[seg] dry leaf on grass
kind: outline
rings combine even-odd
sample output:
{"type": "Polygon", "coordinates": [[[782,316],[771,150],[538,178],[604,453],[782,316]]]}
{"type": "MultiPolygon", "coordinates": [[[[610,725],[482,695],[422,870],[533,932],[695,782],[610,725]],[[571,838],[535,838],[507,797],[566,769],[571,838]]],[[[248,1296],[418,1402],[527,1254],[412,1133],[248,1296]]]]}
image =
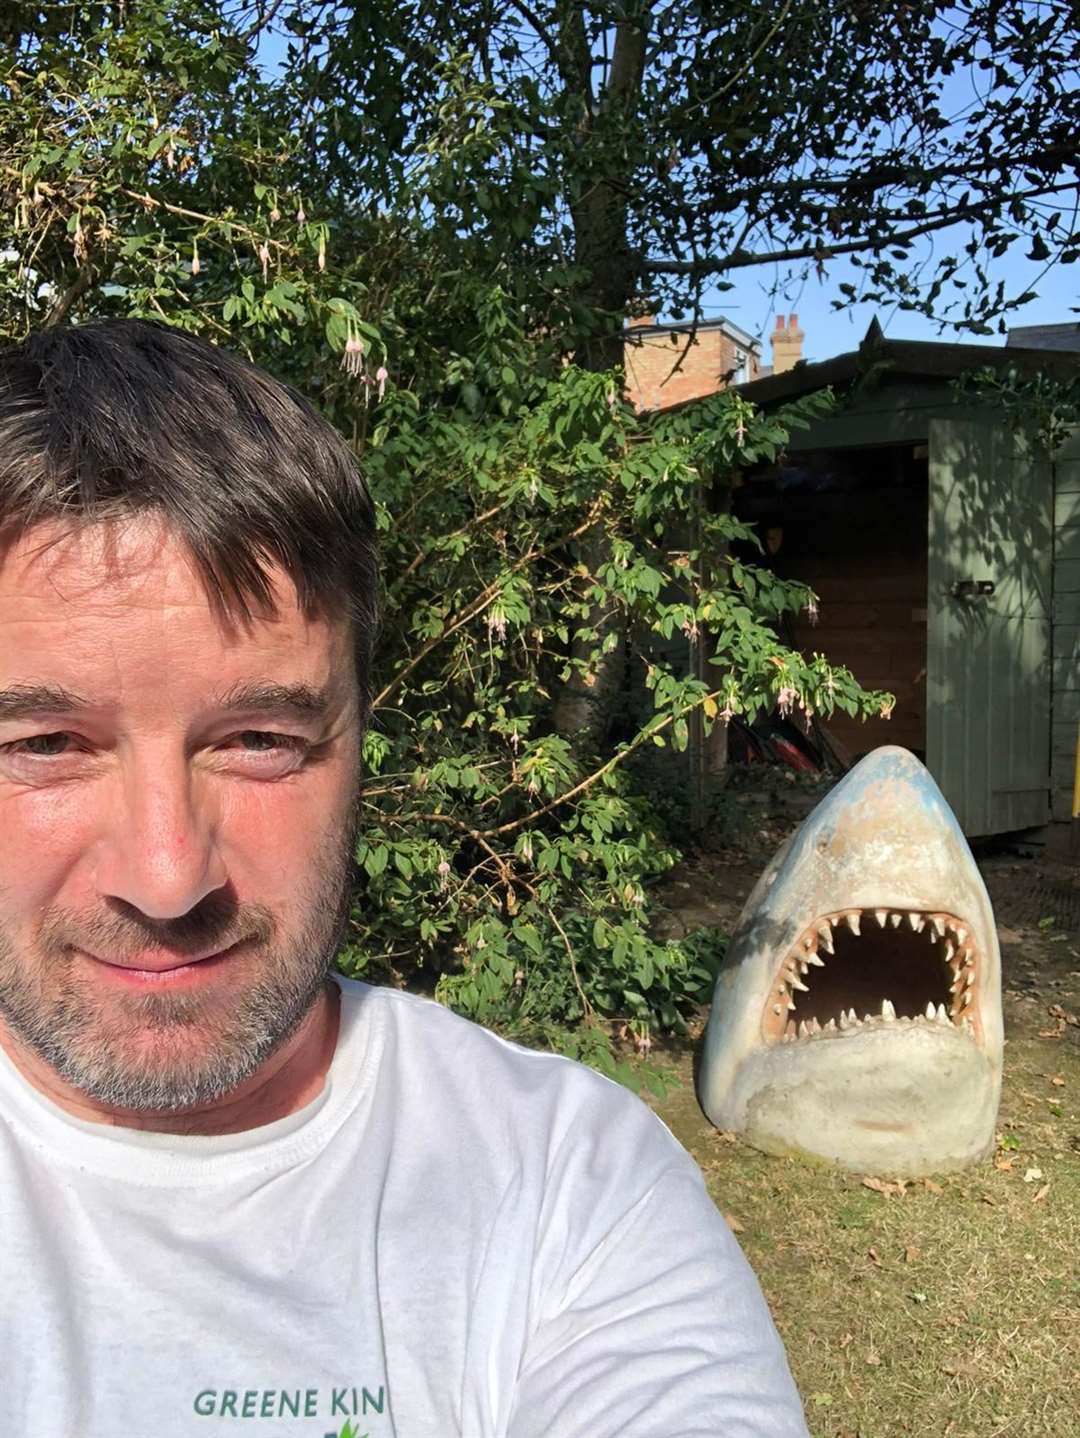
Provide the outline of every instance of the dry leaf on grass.
{"type": "Polygon", "coordinates": [[[907,1181],[900,1179],[894,1182],[890,1182],[871,1176],[867,1176],[862,1178],[862,1185],[878,1193],[887,1198],[894,1196],[903,1196],[907,1186],[907,1181]]]}
{"type": "Polygon", "coordinates": [[[964,1377],[981,1380],[984,1376],[979,1364],[976,1360],[963,1357],[952,1359],[942,1365],[941,1371],[951,1377],[964,1377]]]}
{"type": "Polygon", "coordinates": [[[1049,1192],[1050,1184],[1046,1183],[1040,1187],[1038,1191],[1034,1194],[1032,1202],[1037,1203],[1043,1201],[1049,1192]]]}
{"type": "Polygon", "coordinates": [[[737,1218],[730,1214],[725,1214],[724,1216],[729,1227],[733,1233],[738,1234],[745,1232],[745,1227],[737,1218]]]}

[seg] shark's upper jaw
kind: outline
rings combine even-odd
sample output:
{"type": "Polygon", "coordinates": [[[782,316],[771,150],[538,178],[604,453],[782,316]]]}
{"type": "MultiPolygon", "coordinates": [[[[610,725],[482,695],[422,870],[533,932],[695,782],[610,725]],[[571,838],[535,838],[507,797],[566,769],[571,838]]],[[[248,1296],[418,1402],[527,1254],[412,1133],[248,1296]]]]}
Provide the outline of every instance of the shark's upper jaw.
{"type": "Polygon", "coordinates": [[[808,1042],[853,1033],[867,1025],[920,1024],[939,1026],[982,1046],[983,1037],[979,993],[982,964],[973,921],[951,913],[891,908],[885,905],[871,909],[851,908],[816,916],[804,927],[779,963],[761,1015],[761,1037],[767,1045],[808,1042]]]}

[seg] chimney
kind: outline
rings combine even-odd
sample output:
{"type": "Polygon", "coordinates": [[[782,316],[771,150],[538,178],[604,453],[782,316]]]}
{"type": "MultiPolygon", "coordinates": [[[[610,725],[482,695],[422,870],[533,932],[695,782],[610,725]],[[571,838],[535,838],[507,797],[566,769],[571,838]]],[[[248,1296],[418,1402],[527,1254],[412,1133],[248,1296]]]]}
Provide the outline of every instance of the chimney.
{"type": "Polygon", "coordinates": [[[786,325],[784,315],[777,315],[775,329],[771,336],[774,375],[786,372],[802,359],[802,351],[804,332],[798,328],[798,315],[792,314],[787,317],[786,325]]]}
{"type": "Polygon", "coordinates": [[[656,315],[649,313],[632,317],[628,321],[628,328],[650,327],[655,325],[656,321],[656,315]]]}

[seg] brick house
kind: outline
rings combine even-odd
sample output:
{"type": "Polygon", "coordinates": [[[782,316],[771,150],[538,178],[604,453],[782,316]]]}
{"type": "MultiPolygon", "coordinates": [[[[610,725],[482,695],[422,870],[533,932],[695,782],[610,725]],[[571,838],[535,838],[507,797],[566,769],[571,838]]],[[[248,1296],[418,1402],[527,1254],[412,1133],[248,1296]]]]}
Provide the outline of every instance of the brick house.
{"type": "Polygon", "coordinates": [[[770,374],[785,372],[801,359],[803,332],[798,328],[797,315],[779,316],[771,338],[773,367],[762,366],[760,341],[725,318],[690,324],[660,323],[648,314],[627,325],[624,354],[628,398],[638,411],[660,411],[770,374]]]}

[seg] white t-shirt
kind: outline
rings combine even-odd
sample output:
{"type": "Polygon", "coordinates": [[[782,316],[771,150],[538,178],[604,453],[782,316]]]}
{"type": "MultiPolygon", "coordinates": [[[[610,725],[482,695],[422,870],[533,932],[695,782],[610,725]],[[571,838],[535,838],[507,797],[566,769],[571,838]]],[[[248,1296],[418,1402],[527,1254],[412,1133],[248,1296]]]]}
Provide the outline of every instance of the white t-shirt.
{"type": "Polygon", "coordinates": [[[342,1030],[328,1081],[318,1100],[288,1119],[237,1135],[181,1138],[81,1122],[59,1110],[0,1057],[0,1433],[25,1438],[563,1438],[801,1438],[807,1432],[785,1359],[755,1280],[689,1158],[653,1114],[623,1089],[571,1061],[519,1049],[429,1001],[342,980],[342,1030]]]}

